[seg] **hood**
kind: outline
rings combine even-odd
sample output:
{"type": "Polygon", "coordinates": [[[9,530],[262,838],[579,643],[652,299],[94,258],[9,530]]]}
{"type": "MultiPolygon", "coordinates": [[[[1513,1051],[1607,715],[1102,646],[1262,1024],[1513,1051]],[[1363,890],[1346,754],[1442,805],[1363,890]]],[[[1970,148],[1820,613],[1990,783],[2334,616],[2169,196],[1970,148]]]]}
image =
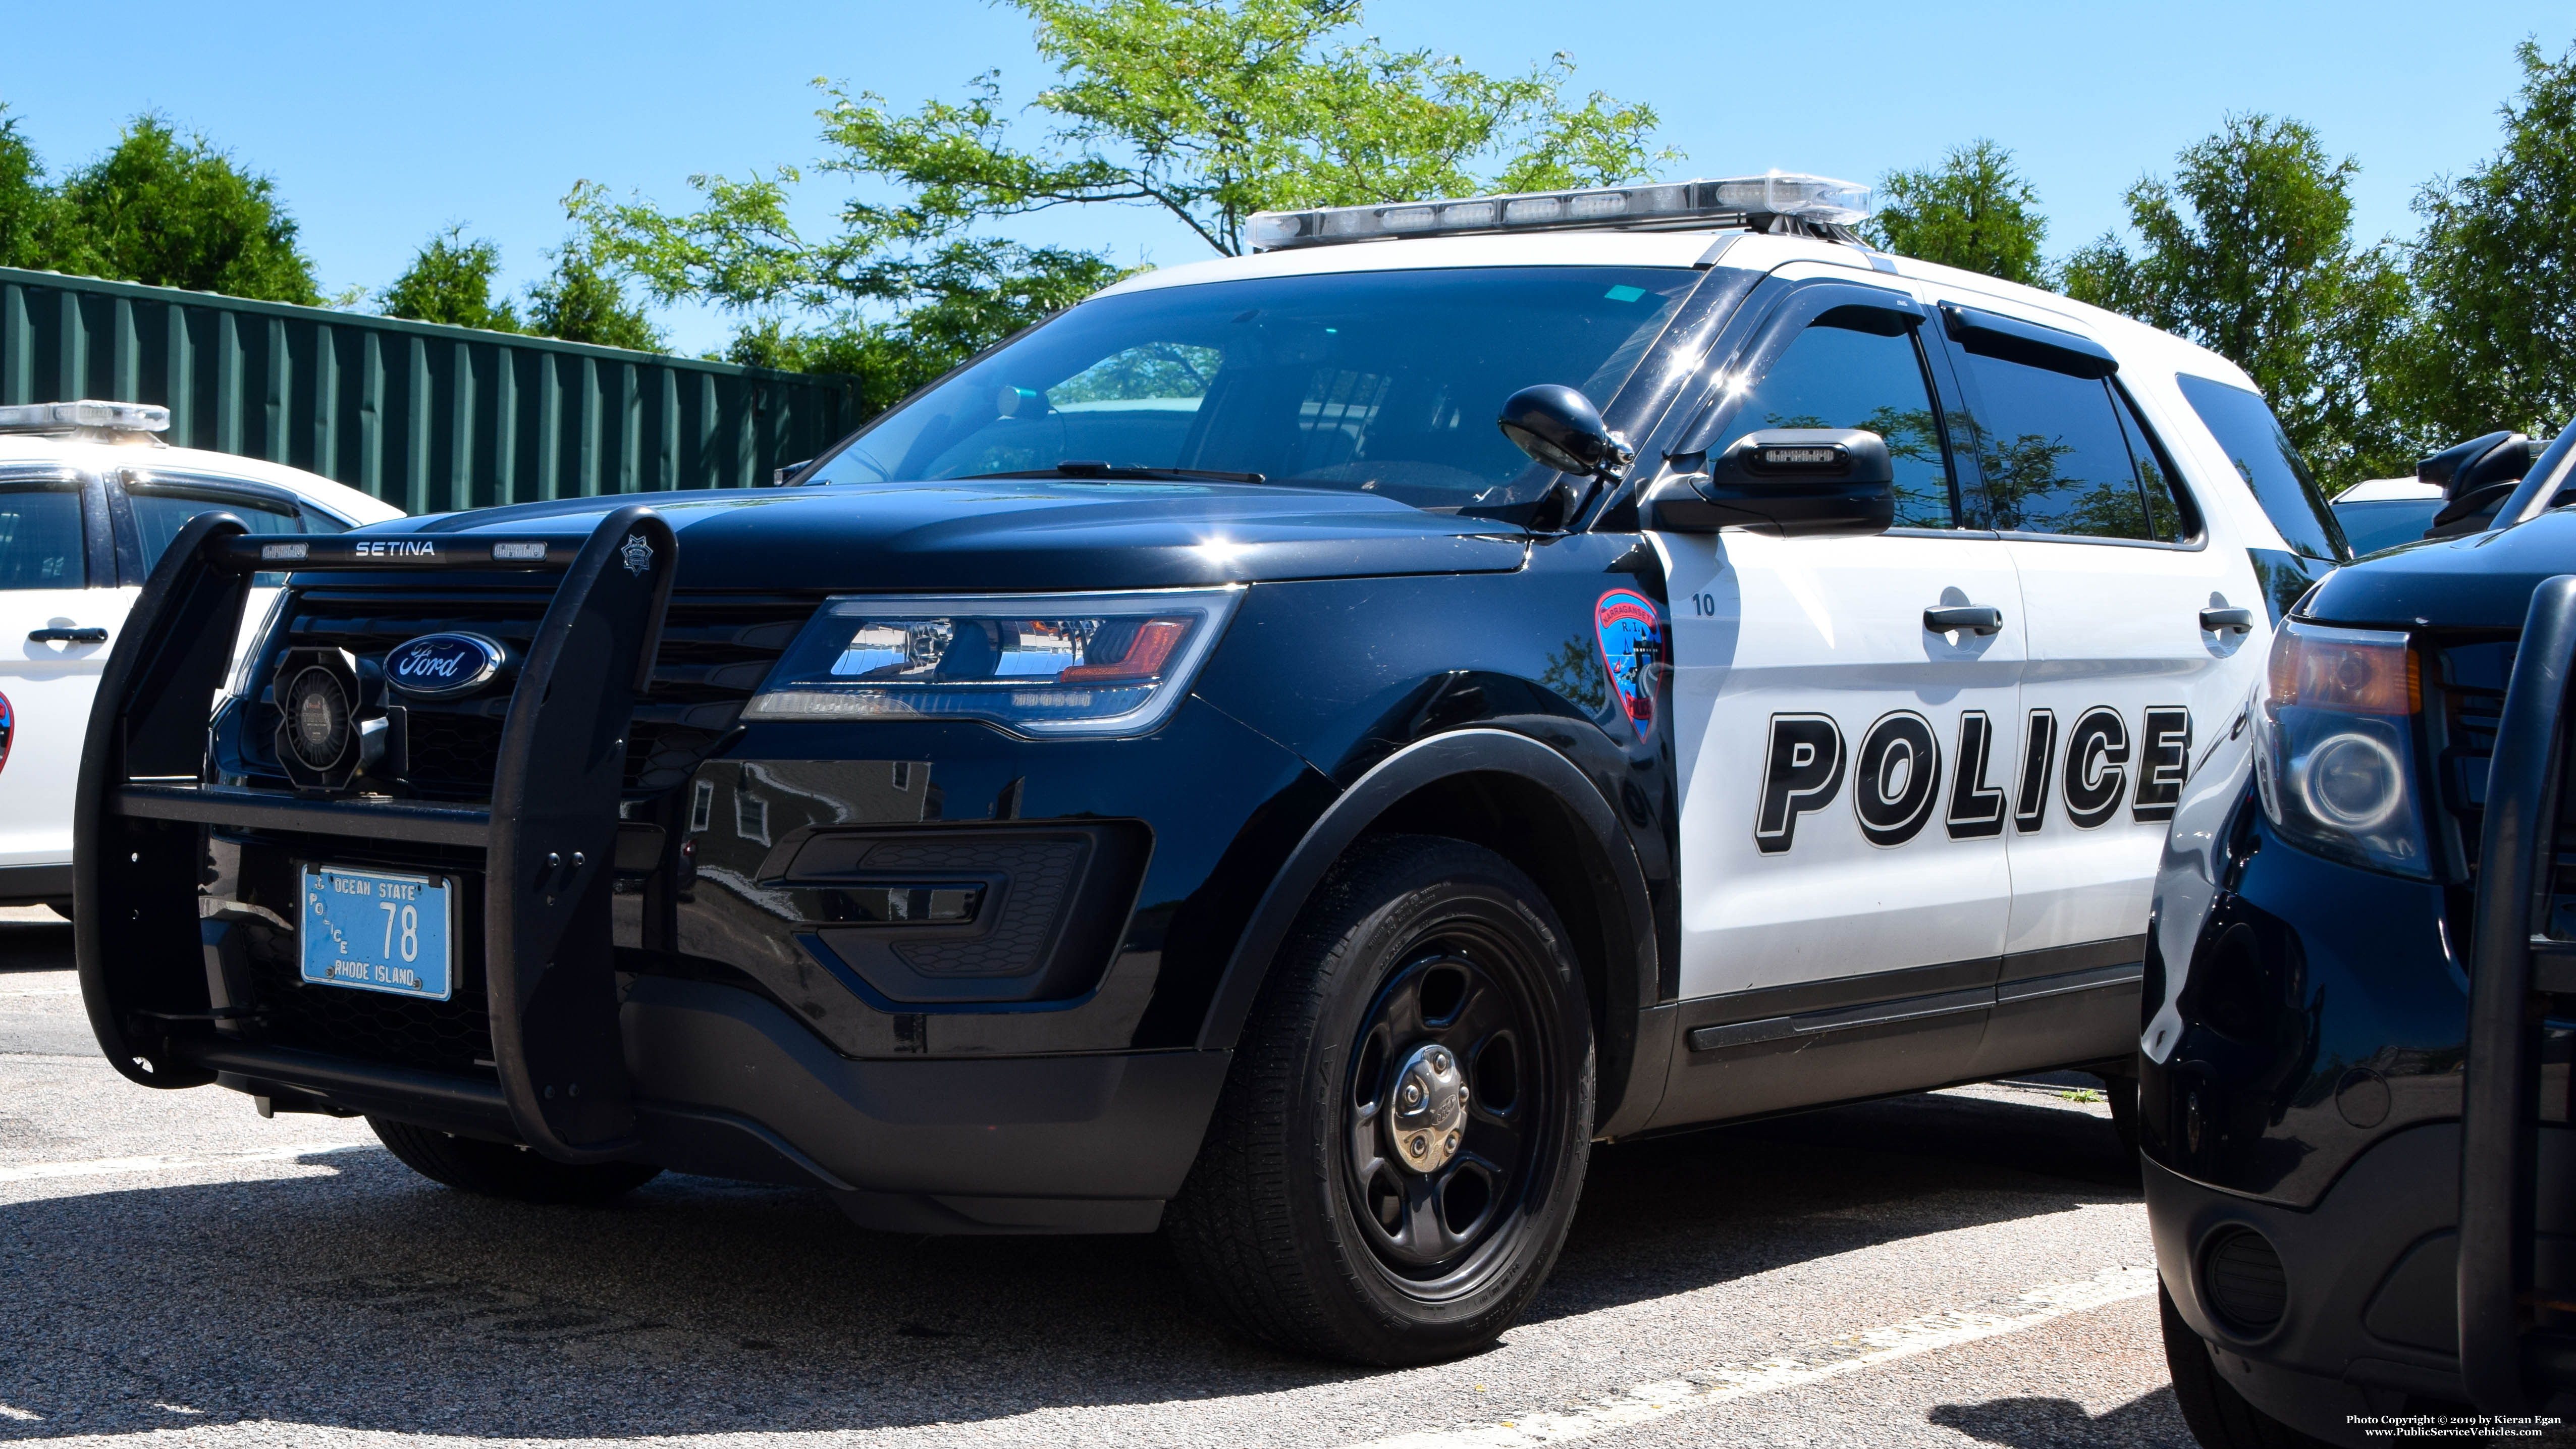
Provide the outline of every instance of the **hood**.
{"type": "Polygon", "coordinates": [[[2533,591],[2547,577],[2576,572],[2576,510],[2559,510],[2507,530],[2406,546],[2334,571],[2299,608],[2300,617],[2322,623],[2361,626],[2519,629],[2524,624],[2533,591]]]}
{"type": "Polygon", "coordinates": [[[1429,513],[1371,494],[1268,486],[1047,479],[844,485],[806,488],[706,491],[587,498],[401,520],[366,530],[376,534],[500,534],[578,541],[613,507],[642,502],[660,512],[679,534],[679,588],[781,591],[1042,590],[1173,587],[1222,583],[1387,575],[1509,571],[1522,566],[1527,544],[1517,531],[1490,521],[1429,513]]]}

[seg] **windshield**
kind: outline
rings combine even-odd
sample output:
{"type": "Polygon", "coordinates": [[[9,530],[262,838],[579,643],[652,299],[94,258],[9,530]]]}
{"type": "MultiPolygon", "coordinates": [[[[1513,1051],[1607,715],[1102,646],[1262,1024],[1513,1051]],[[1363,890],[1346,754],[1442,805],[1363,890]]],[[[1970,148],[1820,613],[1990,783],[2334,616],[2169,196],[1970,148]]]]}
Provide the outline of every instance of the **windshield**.
{"type": "Polygon", "coordinates": [[[953,374],[871,425],[806,481],[816,483],[934,480],[1052,470],[1064,462],[1261,475],[1267,483],[1368,491],[1428,509],[1486,508],[1536,497],[1542,474],[1495,426],[1504,400],[1536,383],[1568,383],[1606,405],[1702,274],[1692,269],[1525,267],[1326,274],[1156,288],[1087,301],[953,374]]]}

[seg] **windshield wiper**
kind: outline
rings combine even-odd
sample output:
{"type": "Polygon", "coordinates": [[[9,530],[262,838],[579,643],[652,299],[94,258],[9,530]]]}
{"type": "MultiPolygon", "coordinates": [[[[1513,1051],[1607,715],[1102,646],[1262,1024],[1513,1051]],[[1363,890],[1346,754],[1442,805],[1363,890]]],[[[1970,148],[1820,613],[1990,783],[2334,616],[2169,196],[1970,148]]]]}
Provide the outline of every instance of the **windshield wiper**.
{"type": "Polygon", "coordinates": [[[1053,477],[1191,481],[1205,480],[1259,485],[1267,482],[1266,475],[1256,472],[1236,472],[1189,468],[1112,464],[1100,461],[1066,460],[1049,469],[1027,470],[970,475],[960,480],[1053,477]]]}

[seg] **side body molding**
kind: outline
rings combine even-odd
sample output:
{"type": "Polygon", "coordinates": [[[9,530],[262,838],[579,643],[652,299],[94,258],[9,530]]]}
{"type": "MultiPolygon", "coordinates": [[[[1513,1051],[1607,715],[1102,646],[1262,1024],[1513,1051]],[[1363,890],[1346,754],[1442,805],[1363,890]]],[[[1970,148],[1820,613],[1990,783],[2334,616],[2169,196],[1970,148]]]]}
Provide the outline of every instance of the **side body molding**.
{"type": "Polygon", "coordinates": [[[1268,970],[1303,908],[1334,862],[1393,806],[1427,785],[1474,775],[1511,775],[1539,787],[1561,802],[1578,826],[1567,847],[1576,852],[1596,895],[1603,928],[1596,952],[1604,968],[1596,1043],[1600,1111],[1595,1131],[1604,1137],[1638,1129],[1656,1106],[1662,1091],[1672,1018],[1669,1009],[1658,1009],[1658,951],[1645,873],[1602,788],[1562,755],[1528,736],[1493,728],[1469,728],[1427,737],[1392,753],[1344,791],[1307,831],[1257,903],[1226,965],[1198,1043],[1201,1049],[1231,1049],[1238,1040],[1268,970]]]}

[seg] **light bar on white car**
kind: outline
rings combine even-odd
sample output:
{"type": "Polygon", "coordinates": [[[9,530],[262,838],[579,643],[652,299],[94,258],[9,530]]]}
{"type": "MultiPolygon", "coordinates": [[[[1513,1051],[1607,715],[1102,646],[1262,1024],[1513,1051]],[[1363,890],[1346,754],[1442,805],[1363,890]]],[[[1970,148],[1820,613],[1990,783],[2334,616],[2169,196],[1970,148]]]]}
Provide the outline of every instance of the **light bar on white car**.
{"type": "Polygon", "coordinates": [[[1256,213],[1249,221],[1250,246],[1261,251],[1311,245],[1401,237],[1572,229],[1686,229],[1749,225],[1758,218],[1785,217],[1820,225],[1849,226],[1872,214],[1872,193],[1868,186],[1824,177],[1775,171],[1756,176],[1453,199],[1256,213]]]}
{"type": "Polygon", "coordinates": [[[0,432],[45,432],[76,428],[83,428],[156,433],[166,431],[171,423],[168,408],[158,405],[84,399],[75,401],[0,406],[0,432]]]}

